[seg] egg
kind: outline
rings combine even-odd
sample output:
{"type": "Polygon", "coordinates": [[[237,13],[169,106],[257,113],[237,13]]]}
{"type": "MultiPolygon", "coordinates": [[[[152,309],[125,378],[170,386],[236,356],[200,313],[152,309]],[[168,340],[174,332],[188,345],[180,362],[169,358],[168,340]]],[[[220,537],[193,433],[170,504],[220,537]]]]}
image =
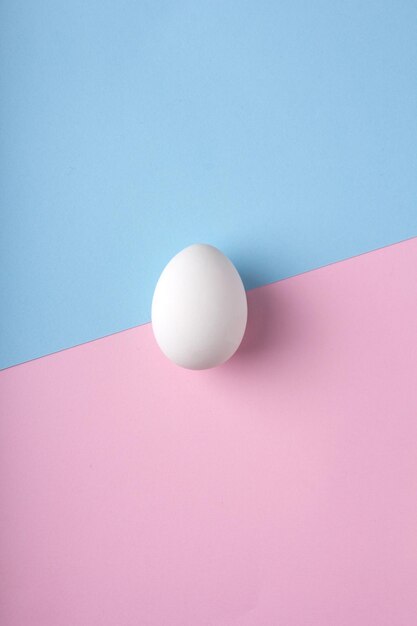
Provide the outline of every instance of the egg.
{"type": "Polygon", "coordinates": [[[152,328],[157,343],[164,354],[177,365],[194,370],[212,368],[225,362],[236,352],[243,338],[247,321],[247,302],[245,290],[239,274],[231,261],[216,247],[206,244],[194,244],[182,250],[168,262],[157,283],[152,300],[152,328]]]}

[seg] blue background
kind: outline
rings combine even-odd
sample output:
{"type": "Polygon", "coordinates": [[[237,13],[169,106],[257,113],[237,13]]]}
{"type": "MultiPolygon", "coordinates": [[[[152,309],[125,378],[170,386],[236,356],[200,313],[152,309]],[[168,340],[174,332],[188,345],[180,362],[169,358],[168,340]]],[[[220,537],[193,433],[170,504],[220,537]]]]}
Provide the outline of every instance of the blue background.
{"type": "Polygon", "coordinates": [[[414,0],[343,1],[328,0],[144,2],[91,0],[3,0],[0,5],[1,153],[1,368],[149,321],[152,292],[159,273],[172,255],[190,243],[204,241],[218,246],[235,261],[248,289],[417,235],[417,12],[414,0]]]}

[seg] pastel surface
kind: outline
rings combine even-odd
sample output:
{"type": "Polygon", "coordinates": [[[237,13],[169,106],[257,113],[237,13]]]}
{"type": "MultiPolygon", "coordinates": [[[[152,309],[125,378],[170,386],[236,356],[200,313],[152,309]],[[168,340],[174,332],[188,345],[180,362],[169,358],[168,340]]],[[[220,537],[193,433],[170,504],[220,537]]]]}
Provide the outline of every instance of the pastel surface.
{"type": "Polygon", "coordinates": [[[273,624],[298,626],[411,626],[417,614],[417,499],[417,362],[416,287],[417,243],[416,239],[249,292],[249,331],[241,350],[228,364],[210,372],[191,372],[174,367],[159,352],[147,325],[1,372],[2,418],[0,496],[2,506],[1,551],[1,626],[162,626],[262,626],[273,624]]]}
{"type": "Polygon", "coordinates": [[[414,0],[319,1],[301,0],[226,2],[171,0],[156,3],[133,0],[2,0],[0,7],[0,107],[1,305],[0,367],[6,367],[149,321],[151,294],[160,271],[174,254],[190,243],[205,242],[218,246],[242,269],[248,289],[417,235],[417,25],[414,0]]]}

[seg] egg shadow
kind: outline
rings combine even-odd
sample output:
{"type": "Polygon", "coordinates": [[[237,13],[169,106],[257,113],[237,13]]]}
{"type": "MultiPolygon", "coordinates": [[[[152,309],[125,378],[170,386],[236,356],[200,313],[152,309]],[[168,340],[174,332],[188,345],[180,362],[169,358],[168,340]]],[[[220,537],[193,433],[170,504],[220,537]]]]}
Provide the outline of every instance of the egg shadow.
{"type": "Polygon", "coordinates": [[[291,341],[291,318],[290,303],[285,299],[283,291],[273,287],[273,283],[262,285],[262,278],[252,270],[256,265],[256,261],[234,255],[230,255],[241,277],[247,293],[248,311],[248,319],[245,334],[241,344],[235,355],[223,367],[235,368],[249,364],[253,365],[254,361],[265,357],[267,352],[283,350],[291,341]]]}

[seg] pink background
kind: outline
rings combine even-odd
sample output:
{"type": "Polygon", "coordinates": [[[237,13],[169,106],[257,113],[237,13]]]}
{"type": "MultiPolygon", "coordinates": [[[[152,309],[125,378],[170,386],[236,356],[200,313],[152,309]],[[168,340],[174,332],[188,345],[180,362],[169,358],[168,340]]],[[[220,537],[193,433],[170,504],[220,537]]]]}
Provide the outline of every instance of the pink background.
{"type": "Polygon", "coordinates": [[[249,292],[249,329],[241,350],[229,363],[213,371],[191,372],[173,366],[160,354],[147,325],[6,370],[0,374],[2,404],[1,435],[1,626],[414,626],[417,622],[417,283],[417,238],[249,292]]]}

